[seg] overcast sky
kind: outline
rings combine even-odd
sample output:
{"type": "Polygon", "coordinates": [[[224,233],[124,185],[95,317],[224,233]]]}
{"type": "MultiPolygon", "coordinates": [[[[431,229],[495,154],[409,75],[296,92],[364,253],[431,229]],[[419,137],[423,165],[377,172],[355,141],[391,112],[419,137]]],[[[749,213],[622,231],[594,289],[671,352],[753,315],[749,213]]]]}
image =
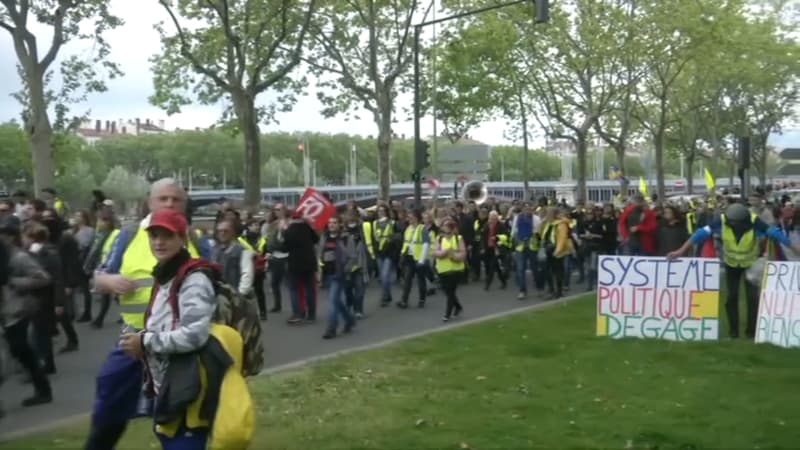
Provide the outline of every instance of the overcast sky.
{"type": "MultiPolygon", "coordinates": [[[[182,113],[169,117],[159,109],[150,105],[147,98],[153,93],[149,57],[160,50],[159,36],[152,26],[158,21],[167,19],[166,14],[155,0],[111,0],[111,11],[125,20],[125,25],[107,34],[107,39],[111,45],[113,60],[120,64],[125,76],[109,82],[109,92],[90,96],[86,103],[74,106],[74,113],[79,114],[90,110],[92,120],[135,119],[165,120],[167,129],[205,127],[214,123],[221,114],[221,107],[193,106],[185,107],[182,113]]],[[[312,85],[307,88],[307,95],[302,97],[291,112],[278,114],[279,123],[262,124],[261,131],[313,131],[327,133],[344,133],[364,135],[377,135],[376,128],[366,111],[359,111],[360,120],[345,121],[343,117],[325,118],[318,114],[321,108],[312,85]]],[[[20,105],[9,95],[21,89],[15,66],[17,60],[10,36],[4,30],[0,30],[0,122],[19,118],[20,105]]],[[[514,143],[504,137],[505,123],[499,120],[485,123],[470,133],[472,137],[492,145],[514,143]]],[[[395,125],[395,133],[413,136],[413,125],[403,112],[404,107],[410,106],[411,98],[410,94],[401,97],[396,112],[399,123],[395,125]]],[[[42,54],[48,48],[50,36],[47,28],[34,28],[42,54]]],[[[86,53],[89,44],[85,43],[68,45],[62,49],[61,56],[86,53]]],[[[432,122],[429,117],[422,123],[422,131],[425,136],[432,134],[432,122]]],[[[543,140],[539,137],[531,142],[534,147],[543,145],[543,140]]],[[[267,102],[271,95],[268,91],[261,96],[267,102]]],[[[541,130],[534,129],[531,134],[541,136],[541,130]]]]}
{"type": "MultiPolygon", "coordinates": [[[[169,117],[161,110],[149,104],[147,98],[153,93],[149,57],[160,50],[159,34],[153,29],[153,23],[168,18],[155,0],[111,0],[111,11],[125,20],[125,25],[106,35],[112,50],[112,59],[120,64],[125,76],[109,82],[108,92],[91,96],[85,104],[74,106],[75,114],[91,110],[91,118],[105,120],[142,118],[156,121],[164,119],[168,129],[206,127],[214,123],[220,117],[221,107],[191,106],[185,107],[182,113],[169,117]]],[[[272,123],[261,127],[262,131],[310,131],[367,135],[377,135],[376,126],[369,119],[369,114],[365,111],[359,112],[360,120],[345,121],[343,117],[327,119],[320,115],[321,105],[317,100],[312,84],[291,112],[278,115],[279,124],[272,123]]],[[[0,30],[0,122],[18,118],[20,106],[9,94],[20,89],[20,83],[15,69],[16,59],[11,39],[7,32],[0,30]]],[[[511,143],[504,136],[505,123],[498,121],[485,124],[471,133],[472,137],[493,145],[511,143]]],[[[399,123],[395,127],[395,133],[413,136],[413,124],[402,112],[404,105],[398,105],[397,111],[399,123]]],[[[78,45],[69,45],[62,49],[61,55],[86,53],[87,43],[78,45]]],[[[49,37],[46,29],[36,29],[40,49],[47,48],[49,37]]],[[[432,131],[432,122],[429,118],[423,125],[423,135],[429,135],[432,131]]],[[[400,101],[410,102],[412,96],[408,95],[400,101]]],[[[266,100],[271,96],[268,92],[262,94],[266,100]]]]}

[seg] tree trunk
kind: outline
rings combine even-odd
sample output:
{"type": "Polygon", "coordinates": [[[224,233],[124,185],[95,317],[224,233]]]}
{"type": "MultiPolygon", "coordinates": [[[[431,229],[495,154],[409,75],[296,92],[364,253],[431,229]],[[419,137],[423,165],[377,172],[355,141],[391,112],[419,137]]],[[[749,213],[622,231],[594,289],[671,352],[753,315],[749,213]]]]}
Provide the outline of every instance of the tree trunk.
{"type": "Polygon", "coordinates": [[[687,187],[687,191],[688,195],[693,195],[694,184],[693,181],[693,170],[695,158],[693,157],[686,157],[685,161],[687,173],[686,179],[687,187]]]}
{"type": "Polygon", "coordinates": [[[665,184],[663,160],[664,134],[664,130],[663,127],[659,127],[654,137],[654,155],[656,171],[657,191],[657,195],[658,201],[663,201],[665,193],[665,184]]]}
{"type": "Polygon", "coordinates": [[[43,73],[33,73],[27,72],[28,79],[30,107],[30,115],[29,122],[26,127],[31,139],[34,189],[37,194],[46,188],[55,188],[55,169],[53,149],[53,130],[47,112],[47,104],[45,100],[43,73]]]}
{"type": "Polygon", "coordinates": [[[768,156],[769,152],[767,144],[768,134],[762,134],[757,136],[758,140],[757,146],[760,147],[761,151],[760,155],[759,171],[758,175],[760,184],[762,188],[766,188],[767,183],[768,161],[768,156]]]}
{"type": "Polygon", "coordinates": [[[529,174],[528,170],[529,154],[528,126],[527,121],[527,114],[522,93],[518,89],[517,96],[520,109],[520,113],[522,125],[523,141],[523,159],[522,161],[523,193],[525,200],[530,200],[529,193],[529,174]]]}
{"type": "Polygon", "coordinates": [[[577,169],[577,178],[576,197],[575,206],[586,204],[587,194],[586,163],[587,151],[587,137],[585,133],[578,133],[575,140],[576,147],[577,169]]]}
{"type": "Polygon", "coordinates": [[[245,145],[244,172],[244,187],[245,192],[244,199],[245,207],[251,211],[256,211],[261,204],[261,191],[260,136],[253,98],[245,93],[237,93],[232,96],[240,128],[243,134],[245,145]]]}
{"type": "Polygon", "coordinates": [[[624,144],[620,144],[614,147],[617,163],[617,167],[623,175],[623,180],[620,181],[620,196],[623,200],[627,198],[629,194],[629,189],[630,181],[625,174],[626,173],[625,162],[625,153],[626,153],[624,144]]]}
{"type": "Polygon", "coordinates": [[[392,138],[391,115],[391,106],[382,107],[380,113],[376,120],[379,130],[377,142],[378,148],[378,166],[379,170],[378,174],[379,186],[378,198],[385,201],[390,201],[390,175],[391,169],[390,158],[390,154],[392,138]]]}

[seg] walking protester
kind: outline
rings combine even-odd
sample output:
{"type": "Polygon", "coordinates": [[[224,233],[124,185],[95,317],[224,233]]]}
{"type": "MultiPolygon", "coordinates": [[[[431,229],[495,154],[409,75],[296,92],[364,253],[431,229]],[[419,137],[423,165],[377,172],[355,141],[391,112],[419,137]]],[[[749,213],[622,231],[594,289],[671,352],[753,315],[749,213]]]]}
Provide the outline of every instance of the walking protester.
{"type": "Polygon", "coordinates": [[[397,306],[403,309],[408,308],[408,299],[413,281],[417,279],[418,295],[418,308],[424,308],[427,294],[426,272],[428,255],[430,247],[430,240],[422,221],[422,215],[420,211],[413,211],[409,216],[409,222],[404,232],[404,242],[401,251],[401,262],[404,268],[403,287],[401,299],[397,306]]]}
{"type": "Polygon", "coordinates": [[[499,219],[499,213],[494,210],[488,213],[487,223],[480,229],[479,242],[479,246],[486,272],[486,278],[484,286],[484,290],[489,290],[496,274],[501,284],[501,289],[505,289],[507,281],[507,268],[506,257],[510,244],[510,238],[504,224],[499,219]]]}
{"type": "Polygon", "coordinates": [[[704,227],[699,229],[678,249],[667,254],[668,258],[674,259],[684,255],[695,245],[702,246],[705,241],[716,235],[721,236],[723,251],[722,257],[727,295],[725,307],[728,319],[730,338],[738,338],[740,334],[739,314],[740,286],[744,282],[747,307],[745,334],[749,339],[755,336],[758,308],[759,286],[747,282],[745,275],[747,270],[756,262],[759,256],[760,246],[759,237],[766,237],[792,249],[796,252],[800,252],[800,244],[792,244],[788,237],[777,227],[768,225],[741,203],[733,203],[727,207],[719,219],[704,227]]]}
{"type": "Polygon", "coordinates": [[[479,281],[481,277],[481,270],[484,260],[484,253],[481,240],[488,222],[489,210],[485,207],[479,207],[477,216],[473,222],[473,236],[469,246],[468,254],[469,258],[468,264],[472,277],[472,281],[479,281]]]}
{"type": "Polygon", "coordinates": [[[538,227],[538,217],[534,214],[533,207],[529,204],[525,204],[521,212],[515,215],[513,222],[511,235],[515,250],[514,256],[516,280],[519,291],[517,298],[523,301],[527,296],[528,292],[527,281],[527,271],[530,267],[530,271],[535,275],[540,272],[537,266],[540,262],[537,258],[538,247],[539,243],[536,239],[534,234],[538,227]]]}
{"type": "Polygon", "coordinates": [[[288,253],[287,262],[287,273],[293,313],[287,323],[295,325],[314,322],[316,318],[317,277],[317,260],[314,248],[319,243],[319,235],[299,213],[295,211],[287,227],[283,232],[283,244],[281,250],[288,253]]]}
{"type": "Polygon", "coordinates": [[[356,319],[360,319],[364,317],[364,303],[365,287],[368,274],[369,258],[366,246],[366,241],[360,221],[360,213],[351,211],[347,217],[347,223],[345,229],[345,237],[348,241],[347,244],[353,246],[355,255],[355,262],[345,275],[345,290],[346,302],[349,309],[354,315],[356,319]]]}
{"type": "Polygon", "coordinates": [[[681,247],[690,236],[687,231],[687,225],[682,221],[679,213],[677,207],[670,205],[666,205],[663,209],[657,232],[657,256],[665,256],[669,253],[681,247]]]}
{"type": "Polygon", "coordinates": [[[340,223],[338,218],[334,216],[329,219],[326,230],[321,237],[319,248],[319,258],[323,282],[328,288],[328,323],[323,339],[331,339],[337,337],[339,317],[344,320],[344,334],[349,333],[355,325],[355,319],[345,305],[345,283],[346,275],[356,263],[355,243],[343,237],[340,223]]]}
{"type": "Polygon", "coordinates": [[[614,224],[608,224],[603,216],[603,206],[599,204],[593,207],[590,218],[586,221],[582,235],[580,236],[583,242],[588,266],[588,275],[587,290],[592,291],[595,287],[597,282],[599,254],[609,254],[605,246],[608,239],[609,227],[615,228],[614,224]]]}
{"type": "Polygon", "coordinates": [[[235,232],[237,228],[237,223],[231,219],[225,218],[217,223],[216,234],[217,242],[211,253],[211,261],[220,265],[222,272],[222,278],[225,283],[237,289],[242,296],[249,296],[253,294],[254,267],[254,255],[252,251],[244,247],[236,237],[235,232]]]}
{"type": "MultiPolygon", "coordinates": [[[[91,249],[95,233],[88,211],[77,211],[70,220],[71,233],[78,245],[78,260],[83,266],[91,249]]],[[[77,287],[78,293],[83,297],[83,306],[82,315],[75,321],[80,323],[92,321],[92,302],[93,300],[90,288],[91,273],[88,274],[84,271],[76,271],[76,275],[79,283],[77,287]]]]}
{"type": "Polygon", "coordinates": [[[545,247],[547,256],[547,265],[549,277],[547,283],[551,299],[557,299],[562,297],[564,288],[565,270],[565,258],[573,254],[575,250],[571,235],[569,220],[564,209],[557,207],[549,207],[547,214],[547,218],[544,223],[542,232],[540,233],[543,247],[545,247]]]}
{"type": "MultiPolygon", "coordinates": [[[[91,277],[104,261],[107,259],[112,247],[120,232],[116,218],[110,212],[107,214],[101,213],[98,217],[95,238],[91,249],[88,254],[83,266],[84,272],[87,276],[91,277]]],[[[106,316],[112,300],[112,295],[107,293],[97,294],[100,305],[100,310],[91,324],[93,328],[98,329],[102,328],[106,316]]]]}
{"type": "Polygon", "coordinates": [[[53,331],[56,326],[56,317],[63,314],[64,303],[67,297],[65,292],[61,259],[57,249],[49,240],[49,233],[46,227],[37,221],[29,221],[22,230],[22,237],[23,247],[31,254],[50,277],[51,283],[35,292],[35,296],[39,305],[31,320],[33,327],[33,346],[45,372],[49,375],[56,374],[53,347],[53,331]]]}
{"type": "Polygon", "coordinates": [[[8,263],[6,268],[7,284],[3,287],[2,304],[2,316],[4,331],[10,354],[18,361],[29,375],[36,393],[22,402],[22,406],[29,407],[52,402],[52,389],[44,369],[28,339],[29,324],[40,306],[35,293],[51,284],[52,280],[34,258],[22,248],[19,220],[11,216],[0,219],[0,242],[8,256],[8,263]]]}
{"type": "MultiPolygon", "coordinates": [[[[186,209],[187,195],[174,179],[164,178],[152,184],[146,207],[151,212],[140,222],[122,229],[113,245],[108,258],[95,274],[95,287],[98,292],[118,295],[126,330],[137,331],[144,329],[144,314],[150,301],[154,280],[152,272],[158,261],[151,251],[147,231],[153,213],[166,209],[182,212],[186,209]]],[[[145,399],[142,381],[144,373],[141,360],[128,356],[121,348],[116,348],[110,354],[99,371],[96,382],[96,395],[92,415],[91,429],[85,446],[85,450],[106,450],[114,448],[127,427],[128,421],[138,416],[152,413],[145,399]]],[[[206,242],[188,239],[188,251],[193,257],[210,254],[206,242]]]]}
{"type": "MultiPolygon", "coordinates": [[[[433,211],[427,211],[422,214],[422,220],[424,227],[424,232],[428,234],[428,238],[431,245],[431,253],[435,248],[435,244],[437,241],[439,229],[433,219],[434,218],[435,206],[433,211]]],[[[436,291],[435,284],[436,280],[435,263],[435,258],[426,258],[425,271],[429,288],[427,294],[427,296],[435,295],[436,291]]]]}
{"type": "Polygon", "coordinates": [[[384,307],[389,305],[392,301],[392,276],[394,272],[393,263],[394,240],[396,233],[396,227],[394,222],[390,217],[390,211],[386,205],[378,205],[377,210],[377,220],[373,223],[374,237],[374,241],[376,249],[376,255],[381,285],[381,306],[384,307]]]}
{"type": "Polygon", "coordinates": [[[54,209],[58,215],[58,216],[63,218],[66,217],[69,212],[68,204],[62,200],[58,195],[55,189],[51,188],[45,188],[41,190],[43,199],[48,207],[54,209]]]}
{"type": "MultiPolygon", "coordinates": [[[[198,412],[188,406],[211,391],[198,389],[193,393],[187,393],[190,389],[180,389],[180,386],[193,384],[184,378],[201,375],[195,371],[187,370],[185,359],[178,356],[198,353],[207,343],[211,334],[211,323],[216,307],[216,297],[214,285],[208,275],[200,270],[191,272],[183,278],[180,286],[172,286],[184,265],[191,260],[191,254],[186,250],[188,226],[182,211],[162,209],[152,214],[150,222],[146,229],[150,248],[157,261],[153,273],[157,287],[147,308],[144,330],[126,332],[120,337],[119,348],[130,358],[144,361],[148,377],[147,388],[148,394],[156,398],[155,415],[156,425],[155,432],[164,450],[180,449],[193,450],[205,450],[209,436],[209,422],[202,422],[198,412]],[[180,425],[171,433],[158,426],[162,415],[170,413],[180,420],[180,425]],[[174,288],[177,295],[175,305],[171,303],[170,294],[174,288]],[[185,379],[175,379],[178,373],[185,379]],[[182,394],[179,402],[175,399],[182,394]]],[[[235,224],[226,219],[219,223],[218,228],[227,223],[233,241],[235,224]]],[[[206,379],[211,378],[212,373],[206,366],[206,379]]],[[[196,358],[204,366],[208,359],[196,358]]]]}
{"type": "Polygon", "coordinates": [[[458,234],[456,221],[448,216],[442,223],[441,232],[434,255],[437,259],[436,265],[442,288],[446,297],[446,307],[443,321],[447,322],[453,317],[457,317],[463,312],[463,307],[459,301],[456,293],[458,286],[462,280],[464,272],[467,253],[464,239],[458,234]]]}
{"type": "Polygon", "coordinates": [[[288,212],[282,204],[276,204],[269,217],[267,224],[262,228],[262,232],[265,236],[266,244],[266,254],[268,262],[268,269],[270,273],[270,284],[273,297],[273,306],[269,312],[278,313],[282,311],[282,289],[286,275],[286,270],[288,254],[282,249],[284,242],[283,234],[288,225],[288,212]]]}
{"type": "Polygon", "coordinates": [[[627,206],[618,219],[619,233],[623,241],[626,254],[632,256],[645,256],[652,255],[657,251],[656,242],[657,218],[653,210],[648,207],[642,194],[637,194],[632,197],[631,204],[627,206]]]}
{"type": "Polygon", "coordinates": [[[253,264],[253,289],[257,302],[259,310],[260,318],[263,321],[267,319],[267,312],[265,291],[266,271],[267,258],[266,257],[266,238],[261,235],[261,224],[254,219],[249,219],[246,225],[245,234],[242,238],[252,248],[254,253],[253,264]]]}
{"type": "Polygon", "coordinates": [[[65,353],[77,351],[79,347],[78,335],[74,327],[74,322],[76,310],[74,296],[75,292],[81,287],[82,267],[79,245],[73,236],[67,232],[67,225],[62,221],[53,208],[49,208],[42,211],[41,220],[48,230],[50,243],[54,245],[58,252],[60,259],[65,290],[65,297],[62,305],[57,314],[57,322],[63,330],[67,338],[65,346],[59,349],[59,353],[65,353]]]}

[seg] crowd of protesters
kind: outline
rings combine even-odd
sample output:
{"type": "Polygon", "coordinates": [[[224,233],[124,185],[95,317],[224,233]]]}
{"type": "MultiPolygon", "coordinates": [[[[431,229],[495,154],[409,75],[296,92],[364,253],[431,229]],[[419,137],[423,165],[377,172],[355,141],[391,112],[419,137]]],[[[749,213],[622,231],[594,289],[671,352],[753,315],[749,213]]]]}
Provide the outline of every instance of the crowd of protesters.
{"type": "MultiPolygon", "coordinates": [[[[551,198],[505,202],[489,198],[479,204],[468,201],[436,202],[419,211],[397,202],[381,202],[366,210],[352,203],[329,220],[325,230],[316,230],[289,205],[277,204],[265,213],[247,213],[224,201],[212,227],[194,226],[188,236],[197,254],[220,264],[225,282],[257,302],[262,321],[284,310],[284,293],[288,293],[288,325],[297,326],[317,321],[319,289],[325,291],[327,305],[325,340],[349,333],[365,315],[365,304],[374,302],[382,307],[426,308],[432,296],[442,295],[443,321],[447,322],[465,313],[457,290],[470,282],[486,290],[508,291],[522,302],[534,294],[541,300],[558,299],[570,291],[593,290],[596,284],[598,255],[606,254],[646,255],[676,257],[680,254],[702,255],[702,243],[710,237],[718,255],[725,255],[724,217],[732,203],[748,207],[754,229],[785,244],[800,218],[790,198],[767,198],[756,193],[744,201],[725,196],[664,203],[634,194],[624,205],[594,204],[571,206],[551,198]],[[375,298],[367,298],[369,283],[376,284],[375,298]]],[[[56,372],[53,338],[63,332],[64,342],[58,353],[77,352],[80,343],[73,322],[87,322],[100,329],[115,298],[114,289],[92,290],[92,276],[109,265],[121,234],[113,202],[97,191],[91,210],[69,213],[69,207],[50,189],[39,198],[27,198],[23,192],[0,201],[1,281],[6,287],[2,301],[4,335],[10,352],[27,372],[36,393],[24,402],[25,407],[53,401],[48,375],[56,372]]],[[[781,246],[762,246],[759,255],[770,247],[770,258],[783,258],[781,246]]],[[[750,267],[726,261],[726,270],[750,267]]]]}

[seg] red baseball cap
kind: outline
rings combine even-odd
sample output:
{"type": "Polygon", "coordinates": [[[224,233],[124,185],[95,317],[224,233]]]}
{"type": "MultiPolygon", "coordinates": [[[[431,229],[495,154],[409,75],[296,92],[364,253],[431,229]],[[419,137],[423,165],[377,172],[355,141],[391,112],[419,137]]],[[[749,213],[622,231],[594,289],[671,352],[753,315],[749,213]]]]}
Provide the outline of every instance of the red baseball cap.
{"type": "Polygon", "coordinates": [[[188,224],[185,216],[183,213],[169,209],[163,209],[152,214],[150,223],[147,229],[148,231],[154,228],[162,228],[170,231],[180,236],[187,236],[188,224]]]}

